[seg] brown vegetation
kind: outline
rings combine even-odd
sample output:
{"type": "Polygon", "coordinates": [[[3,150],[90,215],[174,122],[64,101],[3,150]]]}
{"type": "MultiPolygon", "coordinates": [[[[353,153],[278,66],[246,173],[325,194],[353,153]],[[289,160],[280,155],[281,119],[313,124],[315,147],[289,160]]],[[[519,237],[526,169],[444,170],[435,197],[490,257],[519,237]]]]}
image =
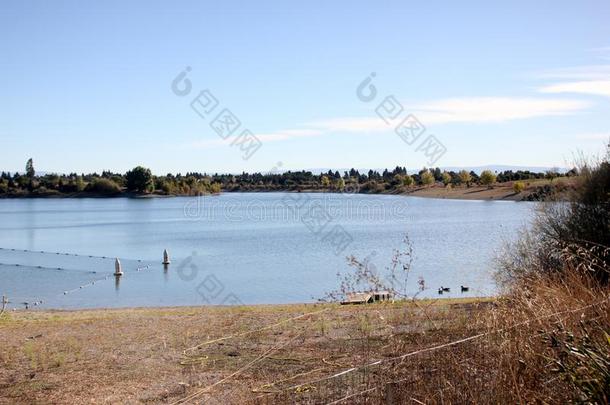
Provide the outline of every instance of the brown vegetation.
{"type": "Polygon", "coordinates": [[[199,401],[216,399],[227,403],[271,401],[293,397],[298,400],[309,391],[307,387],[276,393],[291,386],[327,376],[355,366],[398,355],[403,351],[451,341],[454,337],[477,330],[466,321],[487,306],[487,302],[439,300],[421,303],[420,307],[405,302],[357,307],[342,307],[334,304],[209,308],[211,307],[153,309],[16,312],[5,314],[0,329],[0,403],[30,403],[34,402],[69,403],[172,403],[195,393],[199,401]]]}

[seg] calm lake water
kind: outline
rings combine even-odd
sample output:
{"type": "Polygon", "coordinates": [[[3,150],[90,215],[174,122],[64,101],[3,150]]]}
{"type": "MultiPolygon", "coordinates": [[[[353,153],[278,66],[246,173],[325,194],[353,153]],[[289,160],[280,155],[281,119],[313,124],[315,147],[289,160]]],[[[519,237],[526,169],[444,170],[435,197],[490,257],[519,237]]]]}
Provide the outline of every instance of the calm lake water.
{"type": "Polygon", "coordinates": [[[403,239],[408,233],[413,246],[414,260],[407,289],[414,294],[418,289],[418,279],[423,277],[427,289],[421,296],[437,296],[438,286],[451,287],[452,291],[442,297],[493,295],[496,290],[493,281],[493,258],[503,242],[514,238],[515,231],[527,225],[536,206],[532,203],[442,200],[400,196],[291,193],[226,193],[218,196],[138,199],[0,199],[0,294],[8,295],[12,307],[24,308],[24,303],[42,302],[42,308],[60,308],[244,304],[312,302],[337,286],[337,272],[349,271],[346,255],[366,259],[380,271],[390,264],[393,249],[401,248],[403,239]],[[117,281],[113,275],[115,257],[120,257],[125,274],[117,281]],[[161,262],[164,248],[170,252],[172,263],[165,269],[161,262]],[[470,291],[462,295],[459,285],[469,285],[470,291]]]}

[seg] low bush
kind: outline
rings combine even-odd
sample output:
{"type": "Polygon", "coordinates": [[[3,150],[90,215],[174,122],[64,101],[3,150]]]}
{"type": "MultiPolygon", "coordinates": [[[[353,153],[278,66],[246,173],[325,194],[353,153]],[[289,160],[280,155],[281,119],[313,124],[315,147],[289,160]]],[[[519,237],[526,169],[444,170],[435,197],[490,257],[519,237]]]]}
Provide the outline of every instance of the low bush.
{"type": "Polygon", "coordinates": [[[98,194],[107,195],[112,195],[117,194],[121,192],[121,188],[112,180],[103,178],[95,179],[95,180],[87,186],[86,191],[98,194]]]}

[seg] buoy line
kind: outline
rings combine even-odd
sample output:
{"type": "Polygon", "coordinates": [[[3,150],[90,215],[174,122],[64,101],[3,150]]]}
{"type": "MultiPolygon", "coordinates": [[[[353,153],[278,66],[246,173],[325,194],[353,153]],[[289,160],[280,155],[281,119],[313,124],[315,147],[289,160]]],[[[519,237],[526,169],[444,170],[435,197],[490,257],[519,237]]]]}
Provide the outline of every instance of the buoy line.
{"type": "MultiPolygon", "coordinates": [[[[56,294],[51,296],[51,298],[59,298],[73,293],[94,285],[97,283],[104,281],[112,277],[112,275],[107,275],[104,277],[95,279],[91,281],[76,288],[70,289],[71,290],[66,290],[61,293],[56,294]]],[[[30,302],[23,302],[20,304],[25,305],[26,311],[31,306],[38,306],[44,303],[44,299],[37,299],[36,301],[30,302]]],[[[13,310],[17,310],[17,308],[13,308],[13,310]]]]}
{"type": "Polygon", "coordinates": [[[114,276],[109,274],[102,278],[95,279],[91,281],[90,282],[80,286],[78,288],[74,288],[70,290],[67,290],[60,294],[57,294],[56,297],[59,297],[74,293],[83,289],[94,285],[99,282],[104,281],[114,276]]]}
{"type": "MultiPolygon", "coordinates": [[[[55,252],[39,250],[32,250],[24,249],[8,248],[0,247],[0,250],[18,252],[20,252],[46,254],[60,255],[78,257],[93,258],[108,259],[112,259],[112,257],[105,256],[87,255],[73,253],[65,252],[55,252]]],[[[143,262],[143,260],[139,259],[133,259],[138,262],[143,262]]]]}
{"type": "MultiPolygon", "coordinates": [[[[112,276],[114,276],[118,282],[119,277],[124,276],[119,258],[115,258],[115,272],[112,274],[108,274],[104,277],[93,280],[76,288],[63,291],[63,293],[55,295],[55,297],[59,297],[64,296],[94,285],[98,282],[106,280],[112,276]]],[[[61,271],[68,271],[85,272],[91,274],[96,274],[99,272],[93,270],[87,271],[57,267],[51,267],[39,265],[27,265],[16,263],[4,263],[0,262],[0,266],[25,267],[23,268],[41,269],[61,271]]],[[[36,251],[24,249],[6,248],[0,247],[0,250],[8,251],[45,254],[65,255],[68,256],[110,259],[109,257],[104,256],[82,255],[71,253],[36,251]]],[[[166,248],[163,253],[163,265],[166,272],[170,263],[168,250],[166,248]]],[[[30,305],[36,306],[40,305],[45,301],[41,299],[42,300],[37,300],[30,304],[30,302],[23,302],[27,311],[30,305]]],[[[150,269],[152,265],[148,264],[148,265],[137,267],[135,272],[139,272],[150,269]]],[[[137,263],[141,263],[144,261],[137,258],[137,263]]],[[[102,271],[99,273],[106,273],[102,271]]]]}
{"type": "Polygon", "coordinates": [[[37,265],[30,265],[15,263],[1,263],[0,261],[0,265],[7,266],[18,267],[38,269],[52,270],[71,271],[91,273],[92,274],[101,273],[103,272],[93,270],[87,271],[72,269],[61,267],[52,267],[37,265]]]}

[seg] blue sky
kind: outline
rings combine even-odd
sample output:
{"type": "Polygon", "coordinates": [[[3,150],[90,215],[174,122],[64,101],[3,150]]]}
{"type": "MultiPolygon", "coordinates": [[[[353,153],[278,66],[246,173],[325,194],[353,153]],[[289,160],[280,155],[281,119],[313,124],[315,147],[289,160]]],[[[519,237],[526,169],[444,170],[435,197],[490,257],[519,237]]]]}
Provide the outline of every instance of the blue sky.
{"type": "Polygon", "coordinates": [[[412,168],[425,166],[429,159],[414,145],[406,145],[374,111],[384,97],[391,95],[427,128],[423,138],[433,134],[447,149],[436,166],[474,166],[492,164],[540,166],[566,166],[575,152],[601,153],[610,136],[610,3],[606,1],[415,2],[308,1],[304,2],[102,1],[3,1],[0,7],[0,138],[0,169],[22,171],[27,158],[33,157],[38,169],[58,172],[115,170],[121,172],[141,163],[157,173],[197,171],[220,172],[271,171],[280,161],[283,169],[406,166],[412,168]],[[263,144],[247,161],[231,140],[223,141],[209,126],[213,117],[201,118],[188,106],[193,98],[206,88],[220,101],[218,109],[229,108],[245,128],[249,129],[263,144]],[[356,97],[356,87],[373,71],[378,98],[367,104],[356,97]],[[189,65],[192,92],[182,98],[171,91],[172,80],[189,65]]]}

